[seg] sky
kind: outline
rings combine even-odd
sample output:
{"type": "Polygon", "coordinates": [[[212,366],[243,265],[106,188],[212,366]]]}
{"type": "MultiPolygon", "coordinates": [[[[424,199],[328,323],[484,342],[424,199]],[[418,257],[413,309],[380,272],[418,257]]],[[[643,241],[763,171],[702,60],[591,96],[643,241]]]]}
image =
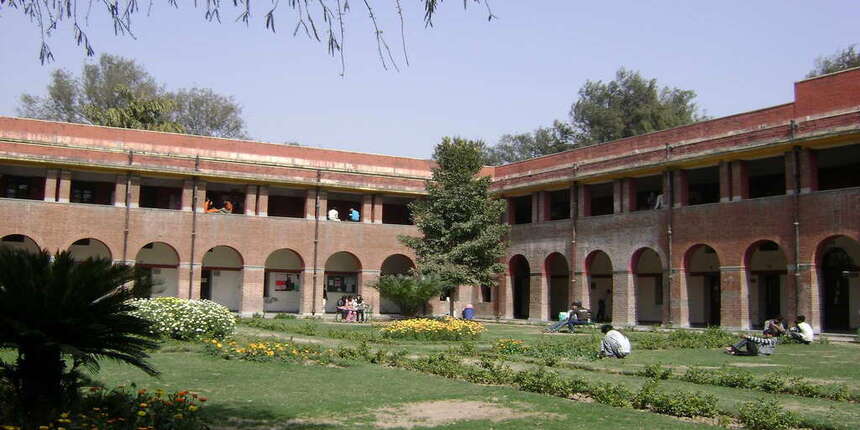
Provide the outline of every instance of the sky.
{"type": "Polygon", "coordinates": [[[241,104],[249,135],[256,141],[295,142],[309,146],[428,159],[443,136],[459,136],[495,144],[503,134],[525,132],[568,117],[570,107],[586,80],[612,80],[619,66],[634,70],[662,85],[696,91],[696,103],[713,118],[793,101],[793,82],[803,79],[818,57],[860,43],[860,1],[823,0],[817,1],[783,0],[701,2],[641,0],[595,1],[547,0],[534,1],[490,0],[495,19],[488,21],[484,5],[449,0],[442,2],[432,28],[425,28],[420,1],[403,1],[408,67],[403,57],[399,27],[392,0],[370,1],[400,69],[384,69],[378,57],[373,29],[363,2],[353,0],[345,22],[345,74],[341,76],[340,59],[329,56],[325,44],[292,35],[294,16],[284,1],[276,15],[276,34],[264,29],[265,1],[253,11],[249,26],[232,21],[238,12],[225,0],[221,24],[204,21],[203,10],[186,1],[175,10],[164,0],[155,0],[151,11],[134,17],[134,37],[116,35],[96,3],[85,28],[97,53],[90,59],[75,45],[69,23],[62,24],[48,40],[56,61],[43,67],[38,58],[41,41],[39,29],[15,9],[0,6],[0,115],[15,116],[21,93],[43,95],[52,69],[63,68],[78,74],[83,64],[106,52],[134,59],[169,89],[205,87],[234,98],[241,104]]]}

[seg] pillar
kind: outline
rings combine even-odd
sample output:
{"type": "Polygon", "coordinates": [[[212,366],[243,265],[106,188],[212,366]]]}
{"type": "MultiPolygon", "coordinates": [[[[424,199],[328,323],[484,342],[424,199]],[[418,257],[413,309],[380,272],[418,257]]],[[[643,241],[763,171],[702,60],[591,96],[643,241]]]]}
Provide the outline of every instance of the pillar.
{"type": "Polygon", "coordinates": [[[184,299],[191,299],[189,296],[192,284],[191,277],[191,263],[187,262],[180,262],[177,271],[177,297],[184,299]]]}
{"type": "Polygon", "coordinates": [[[257,216],[263,217],[267,217],[268,209],[268,186],[262,185],[257,187],[257,216]]]}
{"type": "Polygon", "coordinates": [[[256,215],[257,207],[257,185],[247,185],[246,189],[244,207],[244,214],[248,216],[252,216],[256,215]]]}
{"type": "Polygon", "coordinates": [[[612,287],[612,307],[611,311],[613,324],[619,326],[632,326],[636,324],[635,282],[633,278],[634,274],[631,271],[622,270],[613,272],[612,287]]]}
{"type": "Polygon", "coordinates": [[[57,195],[57,201],[61,203],[66,203],[70,202],[71,186],[71,172],[62,169],[59,173],[59,177],[57,195]]]}
{"type": "Polygon", "coordinates": [[[738,329],[749,329],[748,275],[746,277],[746,269],[741,266],[720,266],[720,326],[727,328],[738,329]]]}
{"type": "Polygon", "coordinates": [[[636,190],[635,179],[631,178],[625,178],[621,180],[622,208],[622,212],[633,212],[637,210],[636,190]]]}
{"type": "Polygon", "coordinates": [[[819,280],[816,265],[807,263],[801,263],[798,268],[797,285],[797,313],[805,316],[807,321],[813,328],[817,332],[821,332],[823,317],[821,310],[819,280]]]}
{"type": "MultiPolygon", "coordinates": [[[[689,301],[687,287],[687,274],[685,269],[681,268],[672,269],[673,274],[670,278],[669,298],[670,316],[669,325],[676,327],[690,327],[689,312],[689,301]]],[[[664,300],[664,305],[667,303],[664,300]]]]}
{"type": "Polygon", "coordinates": [[[719,174],[720,196],[720,202],[723,203],[731,201],[732,197],[732,185],[731,180],[732,176],[731,169],[731,163],[726,161],[721,161],[719,164],[719,174]]]}
{"type": "Polygon", "coordinates": [[[507,265],[502,275],[500,275],[500,281],[497,297],[498,303],[498,314],[501,318],[508,319],[513,319],[513,280],[510,274],[510,269],[507,265]]]}
{"type": "Polygon", "coordinates": [[[677,208],[688,205],[689,189],[688,184],[687,173],[684,169],[675,171],[673,176],[674,184],[674,196],[672,196],[672,201],[673,207],[677,208]]]}
{"type": "Polygon", "coordinates": [[[539,194],[540,209],[539,212],[539,222],[543,222],[550,221],[551,215],[550,217],[551,200],[551,193],[547,191],[540,191],[539,194]]]}
{"type": "Polygon", "coordinates": [[[307,189],[305,197],[305,219],[310,220],[315,220],[316,202],[316,195],[317,191],[313,189],[307,189]]]}
{"type": "MultiPolygon", "coordinates": [[[[731,163],[731,178],[732,200],[735,201],[749,198],[749,184],[747,172],[747,163],[742,160],[736,160],[731,163]]],[[[719,180],[723,181],[722,176],[719,180]]]]}
{"type": "Polygon", "coordinates": [[[373,223],[374,219],[374,195],[362,195],[362,206],[360,216],[361,217],[360,221],[363,223],[373,223]]]}
{"type": "MultiPolygon", "coordinates": [[[[318,218],[321,220],[326,220],[327,218],[328,207],[327,200],[327,192],[323,190],[318,190],[318,201],[319,207],[318,212],[318,218]]],[[[342,220],[345,214],[339,214],[342,220]]]]}
{"type": "Polygon", "coordinates": [[[622,180],[618,179],[613,180],[613,213],[616,214],[623,212],[623,191],[622,180]]]}
{"type": "Polygon", "coordinates": [[[540,218],[541,212],[540,207],[541,205],[540,192],[534,192],[530,194],[531,200],[531,223],[537,223],[541,221],[540,218]]]}
{"type": "Polygon", "coordinates": [[[360,275],[358,291],[358,294],[361,295],[365,302],[373,306],[373,315],[379,315],[380,309],[380,302],[379,291],[371,286],[378,281],[380,274],[380,270],[362,270],[360,275]]]}
{"type": "MultiPolygon", "coordinates": [[[[308,316],[322,313],[322,290],[318,291],[315,289],[313,268],[305,268],[301,274],[301,278],[299,312],[301,315],[308,316]],[[314,300],[316,294],[316,304],[314,300]]],[[[322,276],[321,272],[318,276],[322,276]]]]}
{"type": "Polygon", "coordinates": [[[134,208],[139,207],[140,195],[141,182],[141,178],[137,176],[131,176],[129,183],[128,196],[129,201],[128,202],[129,207],[134,208]]]}
{"type": "Polygon", "coordinates": [[[373,196],[372,203],[373,201],[372,214],[372,224],[382,224],[383,216],[384,205],[383,200],[381,196],[373,196]]]}
{"type": "MultiPolygon", "coordinates": [[[[203,181],[198,181],[197,184],[196,200],[197,201],[192,201],[192,206],[196,208],[196,212],[200,213],[204,213],[205,211],[203,206],[206,200],[206,183],[203,181]]],[[[191,199],[193,200],[193,195],[191,199]]]]}
{"type": "Polygon", "coordinates": [[[816,157],[814,152],[807,148],[803,148],[799,151],[800,159],[800,173],[801,193],[808,193],[818,190],[818,177],[816,157]]]}
{"type": "MultiPolygon", "coordinates": [[[[583,271],[577,271],[575,272],[571,272],[571,277],[576,280],[573,286],[570,294],[571,302],[580,301],[584,307],[589,308],[590,306],[590,286],[587,272],[583,271]]],[[[593,314],[592,317],[596,314],[596,309],[592,309],[593,314]]]]}
{"type": "Polygon", "coordinates": [[[506,216],[508,225],[513,225],[515,222],[515,206],[512,198],[509,197],[505,199],[506,201],[506,216]]]}
{"type": "Polygon", "coordinates": [[[784,305],[783,307],[784,311],[782,313],[787,321],[794,321],[796,317],[799,313],[797,307],[797,287],[798,281],[794,265],[789,264],[786,271],[783,294],[784,305]]]}
{"type": "Polygon", "coordinates": [[[585,184],[581,184],[579,188],[578,209],[578,216],[582,217],[586,217],[591,215],[589,186],[585,184]]]}
{"type": "Polygon", "coordinates": [[[46,172],[44,191],[44,201],[53,202],[57,200],[58,183],[59,173],[58,169],[48,169],[46,172]]]}
{"type": "Polygon", "coordinates": [[[264,292],[264,287],[265,271],[263,266],[256,266],[244,265],[242,277],[243,279],[240,306],[240,314],[244,316],[249,316],[258,313],[262,313],[264,308],[264,302],[263,298],[264,292]]]}
{"type": "Polygon", "coordinates": [[[127,205],[126,198],[127,200],[128,180],[128,175],[117,175],[115,181],[114,206],[119,207],[124,207],[127,205]]]}
{"type": "Polygon", "coordinates": [[[181,211],[189,212],[192,210],[192,206],[194,187],[194,180],[183,180],[182,197],[181,211]]]}
{"type": "Polygon", "coordinates": [[[190,299],[201,299],[201,290],[202,268],[202,264],[198,263],[191,263],[189,269],[192,270],[192,277],[191,282],[192,284],[190,290],[191,290],[190,299]]]}
{"type": "Polygon", "coordinates": [[[534,272],[530,273],[529,308],[529,320],[547,321],[549,318],[549,277],[542,272],[534,272]]]}
{"type": "Polygon", "coordinates": [[[795,151],[786,151],[784,154],[785,187],[786,191],[786,194],[795,194],[795,175],[797,171],[795,168],[795,151]]]}

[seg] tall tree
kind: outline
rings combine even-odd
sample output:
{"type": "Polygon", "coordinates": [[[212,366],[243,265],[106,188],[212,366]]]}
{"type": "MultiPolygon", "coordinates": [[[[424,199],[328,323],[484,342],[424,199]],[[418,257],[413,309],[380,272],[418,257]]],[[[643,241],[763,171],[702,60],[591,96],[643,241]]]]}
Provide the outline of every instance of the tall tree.
{"type": "Polygon", "coordinates": [[[483,150],[486,164],[493,165],[498,165],[537,157],[564,151],[573,148],[573,131],[569,124],[562,121],[556,120],[551,127],[540,127],[532,132],[516,134],[509,134],[503,135],[495,146],[487,147],[483,150]]]}
{"type": "Polygon", "coordinates": [[[247,138],[244,121],[241,116],[241,108],[233,98],[220,95],[209,89],[195,88],[168,92],[140,65],[133,60],[104,53],[96,64],[85,64],[78,78],[65,70],[53,71],[46,96],[21,95],[18,113],[21,117],[142,129],[182,132],[201,135],[232,138],[247,138]],[[133,110],[129,104],[133,99],[135,103],[133,110]]]}
{"type": "Polygon", "coordinates": [[[427,197],[410,204],[414,222],[423,236],[401,236],[400,240],[415,251],[417,258],[417,269],[420,274],[440,277],[450,288],[461,285],[482,286],[491,286],[495,284],[497,275],[505,267],[497,261],[504,255],[507,244],[503,239],[509,228],[500,221],[505,209],[505,203],[489,194],[490,178],[477,176],[482,166],[482,142],[445,137],[435,150],[434,158],[438,165],[432,171],[432,178],[426,183],[427,197]]]}
{"type": "Polygon", "coordinates": [[[601,81],[587,81],[579,91],[579,98],[573,105],[570,112],[571,122],[575,130],[575,139],[578,143],[587,144],[598,143],[647,133],[692,123],[704,119],[693,100],[696,96],[695,91],[664,87],[660,88],[655,79],[645,79],[637,72],[622,68],[617,71],[615,80],[605,83],[601,81]]]}
{"type": "Polygon", "coordinates": [[[860,67],[860,51],[855,50],[856,45],[852,45],[827,57],[818,57],[815,61],[815,68],[809,72],[806,77],[809,78],[826,74],[833,73],[843,70],[856,67],[860,67]]]}

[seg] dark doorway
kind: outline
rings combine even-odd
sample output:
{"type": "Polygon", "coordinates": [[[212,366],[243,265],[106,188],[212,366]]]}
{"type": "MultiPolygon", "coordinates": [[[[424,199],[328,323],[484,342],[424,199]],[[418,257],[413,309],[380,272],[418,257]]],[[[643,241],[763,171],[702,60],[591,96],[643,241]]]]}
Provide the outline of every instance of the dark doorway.
{"type": "Polygon", "coordinates": [[[203,269],[201,275],[201,284],[200,299],[211,300],[212,298],[211,288],[212,282],[212,271],[207,269],[203,269]]]}
{"type": "Polygon", "coordinates": [[[823,305],[824,321],[824,330],[831,331],[842,331],[850,329],[850,313],[849,276],[857,272],[858,268],[846,251],[841,248],[833,248],[824,255],[823,264],[824,301],[823,305]]]}
{"type": "Polygon", "coordinates": [[[781,314],[781,310],[780,287],[781,283],[779,274],[766,274],[761,277],[761,300],[763,300],[763,305],[764,317],[769,319],[781,314]]]}
{"type": "Polygon", "coordinates": [[[513,285],[513,310],[514,318],[519,319],[529,319],[530,289],[530,268],[526,260],[523,256],[519,255],[513,258],[510,264],[510,274],[513,285]]]}
{"type": "Polygon", "coordinates": [[[704,281],[708,304],[708,319],[707,321],[709,326],[719,326],[721,321],[720,311],[721,307],[720,273],[708,273],[704,275],[704,281]]]}

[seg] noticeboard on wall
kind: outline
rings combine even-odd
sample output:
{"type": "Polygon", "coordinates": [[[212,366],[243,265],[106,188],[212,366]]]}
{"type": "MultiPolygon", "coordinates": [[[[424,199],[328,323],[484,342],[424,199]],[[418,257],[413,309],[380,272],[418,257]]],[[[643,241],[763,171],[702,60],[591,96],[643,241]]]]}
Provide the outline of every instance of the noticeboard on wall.
{"type": "Polygon", "coordinates": [[[275,273],[270,273],[269,278],[270,285],[269,286],[271,291],[299,291],[300,285],[299,274],[297,273],[273,272],[275,273]]]}
{"type": "Polygon", "coordinates": [[[326,274],[326,291],[331,292],[356,293],[357,275],[355,274],[326,274]]]}

